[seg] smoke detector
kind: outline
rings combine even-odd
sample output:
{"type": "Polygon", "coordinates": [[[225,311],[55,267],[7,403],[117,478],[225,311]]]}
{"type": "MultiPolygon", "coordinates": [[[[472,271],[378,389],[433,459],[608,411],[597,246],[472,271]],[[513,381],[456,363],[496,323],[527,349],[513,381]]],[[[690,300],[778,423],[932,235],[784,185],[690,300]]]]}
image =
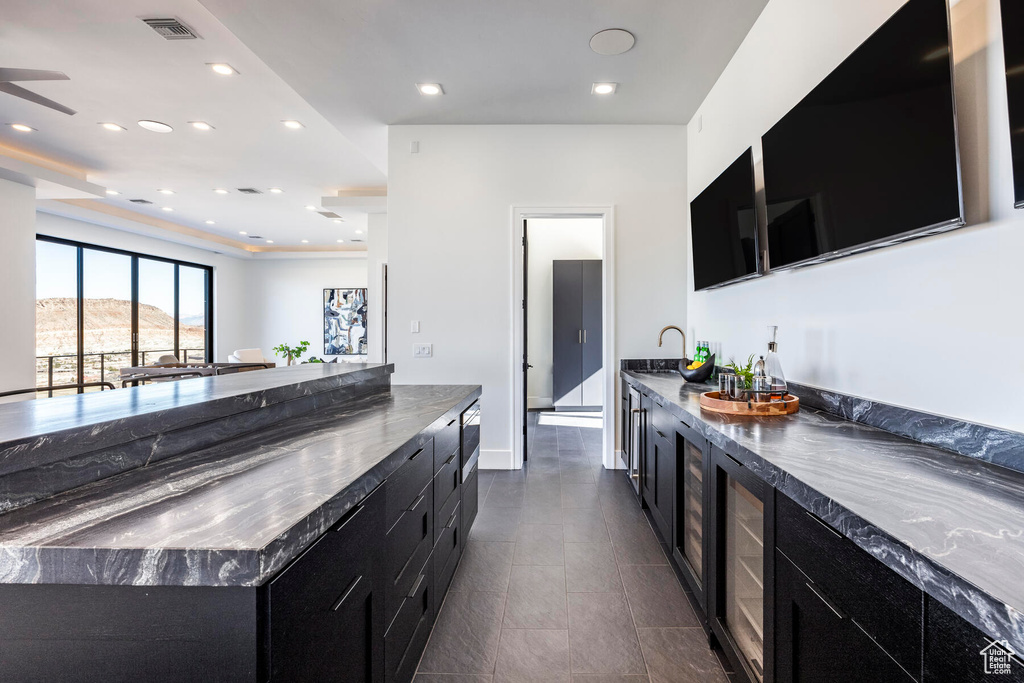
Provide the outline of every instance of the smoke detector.
{"type": "Polygon", "coordinates": [[[616,28],[603,30],[595,34],[590,41],[590,46],[593,51],[601,55],[610,56],[622,54],[630,50],[635,45],[635,37],[628,31],[616,28]]]}

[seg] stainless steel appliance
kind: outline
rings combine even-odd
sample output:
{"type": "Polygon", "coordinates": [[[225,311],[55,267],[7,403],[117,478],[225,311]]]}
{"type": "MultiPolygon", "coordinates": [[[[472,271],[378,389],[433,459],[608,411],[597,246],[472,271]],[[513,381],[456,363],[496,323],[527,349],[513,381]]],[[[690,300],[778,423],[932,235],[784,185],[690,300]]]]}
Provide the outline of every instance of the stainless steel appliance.
{"type": "Polygon", "coordinates": [[[627,474],[634,489],[638,496],[640,495],[641,469],[642,455],[645,444],[644,433],[645,417],[641,402],[641,394],[635,389],[631,387],[628,394],[628,434],[627,443],[628,447],[627,456],[627,474]]]}

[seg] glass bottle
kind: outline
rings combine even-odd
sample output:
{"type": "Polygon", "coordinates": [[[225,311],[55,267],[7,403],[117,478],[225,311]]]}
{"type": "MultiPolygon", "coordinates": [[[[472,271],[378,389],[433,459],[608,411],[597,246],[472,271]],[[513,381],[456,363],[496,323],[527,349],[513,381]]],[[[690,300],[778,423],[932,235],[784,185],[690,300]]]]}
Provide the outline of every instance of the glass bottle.
{"type": "Polygon", "coordinates": [[[772,399],[781,400],[786,394],[788,389],[777,350],[777,342],[778,326],[768,326],[769,339],[768,348],[768,354],[765,358],[764,364],[765,372],[769,379],[772,399]]]}

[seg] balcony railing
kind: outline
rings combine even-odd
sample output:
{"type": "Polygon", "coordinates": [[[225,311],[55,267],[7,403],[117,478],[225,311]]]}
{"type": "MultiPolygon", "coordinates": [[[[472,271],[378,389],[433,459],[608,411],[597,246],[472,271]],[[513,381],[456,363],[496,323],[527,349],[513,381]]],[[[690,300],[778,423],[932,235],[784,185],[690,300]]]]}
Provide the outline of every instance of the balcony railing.
{"type": "MultiPolygon", "coordinates": [[[[36,385],[42,387],[78,384],[78,354],[38,356],[36,360],[36,385]]],[[[87,353],[83,355],[83,378],[86,383],[119,381],[120,368],[132,366],[131,351],[113,352],[87,353]]],[[[154,361],[162,355],[175,355],[174,349],[138,351],[140,364],[145,366],[148,360],[154,361]]],[[[181,362],[204,362],[206,358],[205,349],[181,349],[181,362]]],[[[58,391],[47,391],[48,396],[83,392],[81,388],[58,391]]]]}

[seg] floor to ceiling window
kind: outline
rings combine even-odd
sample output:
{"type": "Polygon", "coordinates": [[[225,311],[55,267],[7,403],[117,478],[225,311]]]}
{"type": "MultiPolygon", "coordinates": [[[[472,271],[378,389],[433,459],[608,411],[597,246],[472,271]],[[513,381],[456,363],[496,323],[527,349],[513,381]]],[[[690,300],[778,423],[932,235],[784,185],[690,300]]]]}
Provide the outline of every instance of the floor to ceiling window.
{"type": "MultiPolygon", "coordinates": [[[[212,267],[41,236],[37,237],[36,270],[37,387],[107,382],[117,383],[120,368],[156,363],[163,356],[173,356],[183,362],[202,362],[212,360],[212,267]]],[[[100,387],[58,390],[50,393],[71,393],[100,387]]]]}

